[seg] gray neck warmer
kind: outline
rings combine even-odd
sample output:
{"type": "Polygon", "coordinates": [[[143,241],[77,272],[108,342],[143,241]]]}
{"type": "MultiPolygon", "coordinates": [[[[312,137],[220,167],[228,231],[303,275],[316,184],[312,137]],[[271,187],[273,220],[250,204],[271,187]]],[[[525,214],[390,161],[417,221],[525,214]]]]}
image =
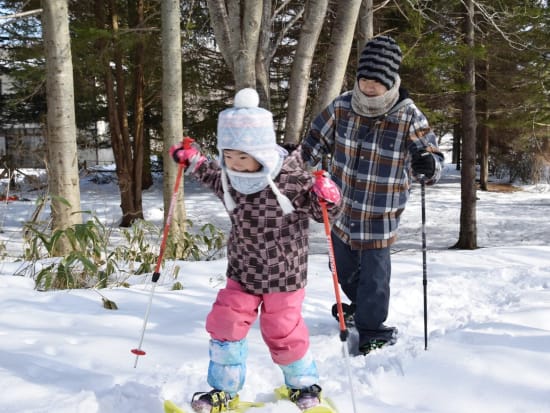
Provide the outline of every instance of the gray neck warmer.
{"type": "Polygon", "coordinates": [[[224,172],[226,173],[233,188],[239,192],[246,195],[259,192],[269,185],[271,185],[272,180],[278,175],[281,169],[283,161],[282,156],[278,163],[270,174],[266,174],[265,170],[261,170],[257,172],[241,172],[233,171],[224,166],[224,172]]]}
{"type": "Polygon", "coordinates": [[[246,195],[256,193],[262,190],[269,185],[285,215],[295,211],[292,203],[278,188],[273,180],[280,172],[282,168],[284,156],[281,152],[278,164],[275,166],[270,174],[263,171],[251,173],[249,172],[238,172],[229,170],[224,164],[221,170],[222,187],[224,191],[224,202],[226,209],[230,212],[236,208],[235,202],[229,193],[228,178],[234,189],[241,193],[246,195]]]}
{"type": "Polygon", "coordinates": [[[358,81],[356,81],[353,90],[351,104],[354,111],[360,115],[368,117],[378,117],[388,112],[397,102],[399,98],[399,89],[401,81],[399,76],[397,76],[393,87],[381,96],[371,97],[366,96],[359,88],[358,81]]]}

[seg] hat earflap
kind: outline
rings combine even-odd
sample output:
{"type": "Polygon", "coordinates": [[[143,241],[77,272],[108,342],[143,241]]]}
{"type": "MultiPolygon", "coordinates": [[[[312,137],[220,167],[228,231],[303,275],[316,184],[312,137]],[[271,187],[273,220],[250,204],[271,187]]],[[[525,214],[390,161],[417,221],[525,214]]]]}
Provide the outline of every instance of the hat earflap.
{"type": "Polygon", "coordinates": [[[289,214],[295,210],[290,200],[283,194],[280,191],[269,175],[267,177],[268,183],[272,191],[275,195],[277,200],[285,215],[289,214]]]}
{"type": "Polygon", "coordinates": [[[233,211],[231,210],[235,209],[236,205],[230,193],[229,192],[229,188],[227,175],[224,168],[222,166],[221,174],[222,184],[222,188],[224,192],[224,202],[225,206],[228,211],[233,211]]]}

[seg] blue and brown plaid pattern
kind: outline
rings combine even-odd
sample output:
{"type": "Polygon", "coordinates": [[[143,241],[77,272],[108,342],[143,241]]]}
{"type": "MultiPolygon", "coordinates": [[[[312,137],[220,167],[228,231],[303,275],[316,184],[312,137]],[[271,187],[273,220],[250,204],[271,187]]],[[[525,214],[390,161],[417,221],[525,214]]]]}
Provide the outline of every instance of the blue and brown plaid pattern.
{"type": "MultiPolygon", "coordinates": [[[[347,92],[337,98],[313,120],[309,133],[302,143],[303,157],[314,166],[327,154],[331,157],[331,178],[341,187],[343,198],[343,209],[339,219],[334,222],[333,232],[354,249],[384,248],[392,244],[396,239],[400,216],[404,209],[409,196],[411,182],[410,165],[411,156],[419,150],[425,149],[430,151],[443,161],[443,156],[437,148],[436,137],[429,126],[426,118],[410,99],[398,103],[389,113],[378,118],[369,118],[358,115],[351,108],[351,92],[347,92]]],[[[439,162],[435,175],[428,183],[434,183],[440,178],[441,166],[439,162]]]]}

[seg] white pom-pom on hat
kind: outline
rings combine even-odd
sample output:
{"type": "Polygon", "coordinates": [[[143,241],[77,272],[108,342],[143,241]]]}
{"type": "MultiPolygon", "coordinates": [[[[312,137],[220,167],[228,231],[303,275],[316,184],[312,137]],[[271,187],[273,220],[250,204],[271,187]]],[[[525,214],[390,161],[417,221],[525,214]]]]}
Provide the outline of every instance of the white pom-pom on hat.
{"type": "Polygon", "coordinates": [[[259,96],[255,89],[250,88],[246,88],[241,90],[235,95],[234,102],[234,108],[249,108],[258,107],[259,103],[259,96]]]}

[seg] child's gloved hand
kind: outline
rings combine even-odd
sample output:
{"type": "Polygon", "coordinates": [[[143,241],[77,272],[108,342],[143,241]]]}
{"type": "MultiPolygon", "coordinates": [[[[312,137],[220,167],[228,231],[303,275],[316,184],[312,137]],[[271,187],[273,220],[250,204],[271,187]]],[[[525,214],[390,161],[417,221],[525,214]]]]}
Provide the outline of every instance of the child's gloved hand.
{"type": "Polygon", "coordinates": [[[206,157],[200,153],[196,146],[193,139],[189,137],[185,137],[182,142],[174,145],[169,149],[169,153],[173,160],[178,163],[183,165],[185,170],[191,172],[195,172],[202,163],[206,161],[206,157]]]}
{"type": "Polygon", "coordinates": [[[339,187],[330,179],[325,171],[320,170],[314,173],[315,177],[315,182],[311,190],[316,194],[319,199],[332,204],[339,204],[341,199],[341,192],[339,187]]]}

